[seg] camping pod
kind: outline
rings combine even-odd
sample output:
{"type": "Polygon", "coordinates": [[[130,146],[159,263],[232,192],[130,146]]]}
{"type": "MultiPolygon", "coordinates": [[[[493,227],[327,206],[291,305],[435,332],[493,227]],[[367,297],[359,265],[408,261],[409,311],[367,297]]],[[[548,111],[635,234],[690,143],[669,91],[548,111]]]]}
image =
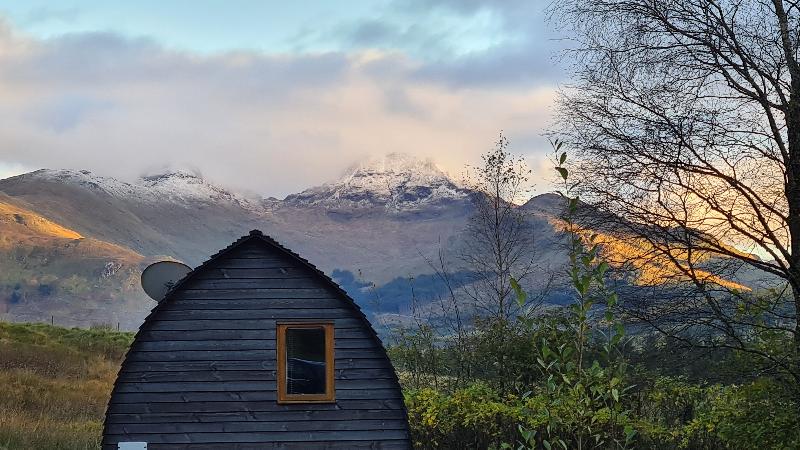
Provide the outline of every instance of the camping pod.
{"type": "Polygon", "coordinates": [[[189,273],[168,292],[142,324],[120,369],[105,416],[102,449],[305,449],[328,448],[409,449],[410,441],[407,416],[398,379],[379,338],[360,309],[342,289],[310,263],[258,231],[252,231],[189,273]]]}

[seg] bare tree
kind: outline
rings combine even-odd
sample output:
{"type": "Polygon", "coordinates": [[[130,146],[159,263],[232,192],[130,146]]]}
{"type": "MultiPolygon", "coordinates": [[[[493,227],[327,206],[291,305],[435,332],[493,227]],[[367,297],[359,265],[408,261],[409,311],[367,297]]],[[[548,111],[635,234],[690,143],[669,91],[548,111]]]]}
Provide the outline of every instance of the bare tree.
{"type": "Polygon", "coordinates": [[[528,199],[529,191],[528,176],[530,172],[522,158],[512,155],[508,150],[509,142],[501,133],[493,150],[483,155],[483,166],[472,169],[464,183],[475,192],[475,210],[467,225],[464,246],[459,255],[460,260],[474,275],[473,282],[464,288],[464,292],[482,315],[496,320],[507,321],[517,313],[517,305],[510,282],[512,276],[522,283],[534,270],[533,232],[524,212],[515,202],[528,199]]]}
{"type": "Polygon", "coordinates": [[[636,269],[676,283],[649,283],[652,297],[630,303],[631,311],[666,333],[697,345],[730,347],[753,354],[764,366],[789,378],[795,388],[800,382],[800,328],[796,317],[800,304],[800,63],[798,57],[800,2],[781,0],[565,0],[552,9],[563,26],[573,28],[576,84],[565,91],[560,100],[560,132],[578,151],[581,162],[575,165],[582,198],[600,208],[607,226],[639,250],[628,262],[636,269]],[[747,270],[780,280],[787,286],[786,292],[747,293],[753,286],[727,278],[747,270]],[[761,344],[766,335],[787,340],[788,348],[761,344]],[[667,296],[671,301],[656,301],[656,296],[667,296]]]}

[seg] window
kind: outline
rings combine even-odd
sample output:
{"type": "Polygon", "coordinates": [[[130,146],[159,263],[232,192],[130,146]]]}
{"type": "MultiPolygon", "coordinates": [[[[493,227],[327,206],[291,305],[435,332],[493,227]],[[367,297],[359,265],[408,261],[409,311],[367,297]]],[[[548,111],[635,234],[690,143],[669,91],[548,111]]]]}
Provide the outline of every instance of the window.
{"type": "Polygon", "coordinates": [[[332,323],[277,323],[277,346],[278,368],[277,382],[279,403],[321,403],[334,401],[334,366],[333,351],[334,347],[332,323]]]}

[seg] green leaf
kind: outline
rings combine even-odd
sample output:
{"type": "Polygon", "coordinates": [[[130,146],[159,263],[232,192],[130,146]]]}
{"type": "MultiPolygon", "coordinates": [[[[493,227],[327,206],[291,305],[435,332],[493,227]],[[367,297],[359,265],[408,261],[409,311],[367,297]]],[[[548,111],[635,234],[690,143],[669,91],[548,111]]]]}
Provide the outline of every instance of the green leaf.
{"type": "MultiPolygon", "coordinates": [[[[563,165],[567,158],[567,153],[565,152],[563,152],[560,157],[559,160],[559,164],[562,165],[563,165]]],[[[560,143],[559,146],[560,148],[560,143]]]]}
{"type": "Polygon", "coordinates": [[[600,277],[602,277],[605,273],[608,270],[609,266],[607,262],[603,261],[598,265],[597,270],[599,273],[600,277]]]}
{"type": "Polygon", "coordinates": [[[615,388],[611,390],[612,396],[616,402],[619,402],[619,391],[615,388]]]}
{"type": "Polygon", "coordinates": [[[567,169],[563,167],[556,167],[556,169],[559,173],[562,178],[562,179],[566,181],[568,178],[568,173],[569,173],[567,169]]]}
{"type": "Polygon", "coordinates": [[[520,307],[524,306],[527,300],[527,296],[526,292],[522,289],[517,280],[513,277],[511,277],[510,282],[513,289],[516,295],[517,302],[520,307]]]}

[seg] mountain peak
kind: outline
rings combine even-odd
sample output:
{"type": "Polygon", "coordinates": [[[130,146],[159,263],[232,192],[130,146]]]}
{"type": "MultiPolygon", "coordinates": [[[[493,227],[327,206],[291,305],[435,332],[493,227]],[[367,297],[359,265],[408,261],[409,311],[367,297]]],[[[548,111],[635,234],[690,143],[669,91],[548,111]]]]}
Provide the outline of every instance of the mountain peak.
{"type": "Polygon", "coordinates": [[[286,197],[286,203],[295,206],[316,206],[334,210],[383,208],[391,212],[410,212],[445,206],[455,201],[460,201],[468,198],[468,192],[460,188],[429,159],[425,160],[404,153],[391,153],[381,157],[368,159],[353,166],[338,180],[286,197]]]}
{"type": "Polygon", "coordinates": [[[381,157],[374,157],[361,162],[351,167],[345,178],[351,177],[361,172],[365,172],[373,174],[413,174],[417,176],[425,175],[446,176],[435,164],[431,159],[423,159],[404,153],[400,153],[394,152],[381,157]]]}
{"type": "Polygon", "coordinates": [[[205,181],[199,172],[191,172],[186,170],[182,170],[170,170],[158,173],[144,175],[139,178],[141,184],[152,185],[173,181],[178,181],[192,183],[204,183],[205,181]]]}

